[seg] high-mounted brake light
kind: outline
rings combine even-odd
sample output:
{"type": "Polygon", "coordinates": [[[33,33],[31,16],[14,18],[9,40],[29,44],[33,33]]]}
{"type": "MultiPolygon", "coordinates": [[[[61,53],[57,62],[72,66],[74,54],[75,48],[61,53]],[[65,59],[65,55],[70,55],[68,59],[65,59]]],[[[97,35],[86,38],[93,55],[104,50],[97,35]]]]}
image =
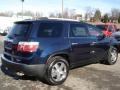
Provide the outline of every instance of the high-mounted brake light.
{"type": "Polygon", "coordinates": [[[31,52],[36,52],[39,46],[39,42],[19,42],[18,45],[17,49],[18,51],[31,52]]]}

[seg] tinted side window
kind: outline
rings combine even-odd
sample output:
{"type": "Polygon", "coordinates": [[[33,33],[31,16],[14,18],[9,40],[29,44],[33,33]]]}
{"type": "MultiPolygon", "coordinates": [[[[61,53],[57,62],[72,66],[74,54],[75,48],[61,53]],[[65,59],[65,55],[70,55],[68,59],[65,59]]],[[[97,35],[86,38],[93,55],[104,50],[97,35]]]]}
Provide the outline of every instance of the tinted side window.
{"type": "Polygon", "coordinates": [[[40,24],[40,27],[37,34],[38,37],[60,37],[62,33],[63,28],[63,24],[59,23],[54,23],[56,22],[52,23],[54,22],[44,22],[40,24]]]}
{"type": "Polygon", "coordinates": [[[70,37],[81,37],[88,36],[88,33],[85,26],[78,24],[72,24],[70,27],[70,37]]]}
{"type": "Polygon", "coordinates": [[[89,25],[88,28],[89,34],[92,36],[98,36],[101,32],[102,34],[101,30],[100,30],[97,28],[91,25],[89,25]]]}

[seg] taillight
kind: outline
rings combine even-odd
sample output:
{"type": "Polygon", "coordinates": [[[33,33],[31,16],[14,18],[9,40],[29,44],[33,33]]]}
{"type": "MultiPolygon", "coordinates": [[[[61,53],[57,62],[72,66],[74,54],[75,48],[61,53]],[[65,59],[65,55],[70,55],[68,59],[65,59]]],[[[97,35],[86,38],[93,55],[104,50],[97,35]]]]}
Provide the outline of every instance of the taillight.
{"type": "Polygon", "coordinates": [[[39,42],[19,42],[18,44],[17,51],[30,52],[36,52],[39,46],[39,42]]]}

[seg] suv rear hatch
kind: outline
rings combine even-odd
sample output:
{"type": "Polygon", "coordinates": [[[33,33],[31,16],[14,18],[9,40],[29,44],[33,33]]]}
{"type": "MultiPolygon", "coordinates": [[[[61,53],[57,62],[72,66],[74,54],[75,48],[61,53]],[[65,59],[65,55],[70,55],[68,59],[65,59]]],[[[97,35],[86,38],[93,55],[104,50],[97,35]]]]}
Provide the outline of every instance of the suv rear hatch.
{"type": "Polygon", "coordinates": [[[24,42],[24,41],[27,42],[30,35],[30,34],[32,27],[32,22],[28,21],[30,22],[26,21],[18,21],[20,22],[15,22],[12,28],[6,38],[4,42],[4,54],[5,58],[7,58],[8,59],[16,62],[16,60],[15,59],[20,57],[21,59],[26,58],[27,58],[31,57],[32,53],[28,52],[24,52],[17,50],[19,45],[18,45],[21,41],[24,42]]]}

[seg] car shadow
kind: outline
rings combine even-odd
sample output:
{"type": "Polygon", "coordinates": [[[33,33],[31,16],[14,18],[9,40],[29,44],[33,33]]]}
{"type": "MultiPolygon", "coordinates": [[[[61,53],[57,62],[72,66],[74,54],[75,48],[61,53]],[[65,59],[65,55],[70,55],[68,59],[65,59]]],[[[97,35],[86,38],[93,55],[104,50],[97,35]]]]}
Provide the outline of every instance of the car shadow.
{"type": "Polygon", "coordinates": [[[42,78],[39,78],[35,76],[30,76],[26,75],[20,76],[16,74],[17,73],[13,71],[9,69],[10,70],[5,69],[5,67],[4,66],[0,66],[1,71],[6,75],[13,78],[13,79],[18,80],[26,80],[35,81],[39,81],[45,84],[49,84],[48,85],[50,84],[44,80],[46,79],[42,78]]]}
{"type": "Polygon", "coordinates": [[[1,66],[1,68],[0,66],[1,70],[4,74],[13,78],[16,80],[27,80],[36,81],[37,79],[37,78],[33,76],[29,76],[25,75],[21,76],[17,75],[14,71],[6,69],[4,66],[1,66]]]}
{"type": "Polygon", "coordinates": [[[80,63],[76,64],[69,69],[72,70],[79,68],[82,68],[89,65],[93,64],[97,64],[100,63],[100,64],[102,63],[98,61],[94,61],[92,62],[80,63]]]}

